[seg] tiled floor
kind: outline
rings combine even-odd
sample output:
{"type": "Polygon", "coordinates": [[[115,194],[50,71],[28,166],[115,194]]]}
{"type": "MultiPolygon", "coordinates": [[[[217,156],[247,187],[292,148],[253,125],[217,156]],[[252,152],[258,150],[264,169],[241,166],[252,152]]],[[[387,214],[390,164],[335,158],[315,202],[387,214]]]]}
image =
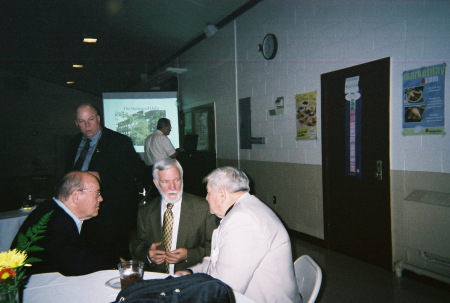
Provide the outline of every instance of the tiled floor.
{"type": "Polygon", "coordinates": [[[354,258],[312,244],[292,237],[291,239],[292,243],[293,255],[294,260],[304,254],[310,255],[320,266],[323,272],[323,279],[321,289],[316,303],[326,303],[330,302],[337,303],[365,302],[384,303],[410,303],[414,302],[421,303],[435,303],[446,302],[450,303],[450,292],[444,287],[439,287],[410,278],[404,276],[400,279],[393,273],[374,265],[369,264],[354,258]]]}

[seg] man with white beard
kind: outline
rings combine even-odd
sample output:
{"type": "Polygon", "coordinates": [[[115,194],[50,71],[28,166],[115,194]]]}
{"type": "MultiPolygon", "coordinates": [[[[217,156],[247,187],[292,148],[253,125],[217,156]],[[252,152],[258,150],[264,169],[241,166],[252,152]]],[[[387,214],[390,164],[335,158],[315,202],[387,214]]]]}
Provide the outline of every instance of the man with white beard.
{"type": "Polygon", "coordinates": [[[210,255],[212,231],[217,227],[216,217],[210,213],[207,201],[203,198],[183,192],[183,169],[177,160],[170,158],[166,158],[155,163],[153,167],[153,181],[161,196],[152,200],[148,203],[140,206],[138,211],[136,235],[131,242],[131,252],[133,259],[145,262],[147,270],[174,274],[175,271],[182,270],[201,262],[204,257],[210,255]],[[163,229],[166,225],[164,221],[166,211],[171,213],[173,220],[170,244],[163,245],[163,229]]]}

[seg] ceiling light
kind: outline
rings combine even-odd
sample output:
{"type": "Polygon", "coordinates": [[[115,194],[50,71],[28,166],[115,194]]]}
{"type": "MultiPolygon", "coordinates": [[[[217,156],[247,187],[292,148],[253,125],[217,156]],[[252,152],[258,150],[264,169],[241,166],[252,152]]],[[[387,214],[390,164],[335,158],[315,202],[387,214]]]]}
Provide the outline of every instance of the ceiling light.
{"type": "Polygon", "coordinates": [[[95,43],[97,42],[97,38],[91,38],[85,37],[84,39],[83,37],[83,42],[86,43],[95,43]]]}
{"type": "Polygon", "coordinates": [[[73,68],[83,68],[83,65],[79,64],[73,64],[73,68]]]}
{"type": "Polygon", "coordinates": [[[166,72],[171,72],[179,74],[186,72],[188,70],[185,68],[179,68],[171,67],[167,67],[166,70],[166,72]]]}
{"type": "Polygon", "coordinates": [[[214,25],[207,25],[204,30],[204,32],[207,38],[209,38],[215,34],[218,30],[218,28],[214,25]]]}
{"type": "Polygon", "coordinates": [[[76,83],[73,81],[67,81],[66,84],[70,85],[76,83]]]}

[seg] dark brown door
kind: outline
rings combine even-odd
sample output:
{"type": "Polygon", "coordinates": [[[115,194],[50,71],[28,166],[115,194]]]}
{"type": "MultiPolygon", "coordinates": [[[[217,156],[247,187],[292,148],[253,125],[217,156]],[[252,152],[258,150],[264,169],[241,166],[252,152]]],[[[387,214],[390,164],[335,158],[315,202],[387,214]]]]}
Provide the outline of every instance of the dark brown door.
{"type": "Polygon", "coordinates": [[[324,206],[325,240],[330,248],[358,258],[373,264],[392,270],[391,218],[390,205],[389,119],[390,71],[390,57],[364,64],[324,74],[321,77],[322,113],[322,135],[324,206]],[[346,100],[345,87],[347,80],[359,76],[358,84],[360,99],[356,101],[359,113],[358,123],[354,133],[348,128],[352,120],[349,108],[350,101],[346,100]]]}

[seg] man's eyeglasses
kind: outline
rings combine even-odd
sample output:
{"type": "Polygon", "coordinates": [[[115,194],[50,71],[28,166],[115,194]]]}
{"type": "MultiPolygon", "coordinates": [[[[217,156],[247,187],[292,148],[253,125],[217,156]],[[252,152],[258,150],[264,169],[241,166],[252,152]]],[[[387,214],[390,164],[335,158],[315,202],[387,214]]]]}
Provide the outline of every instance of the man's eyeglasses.
{"type": "Polygon", "coordinates": [[[98,199],[99,196],[100,198],[101,192],[101,191],[90,190],[80,189],[79,190],[79,191],[86,192],[94,193],[98,199]]]}
{"type": "Polygon", "coordinates": [[[179,178],[175,178],[177,179],[169,180],[162,180],[158,182],[164,185],[166,185],[173,182],[176,183],[182,182],[180,181],[183,179],[179,178]]]}

